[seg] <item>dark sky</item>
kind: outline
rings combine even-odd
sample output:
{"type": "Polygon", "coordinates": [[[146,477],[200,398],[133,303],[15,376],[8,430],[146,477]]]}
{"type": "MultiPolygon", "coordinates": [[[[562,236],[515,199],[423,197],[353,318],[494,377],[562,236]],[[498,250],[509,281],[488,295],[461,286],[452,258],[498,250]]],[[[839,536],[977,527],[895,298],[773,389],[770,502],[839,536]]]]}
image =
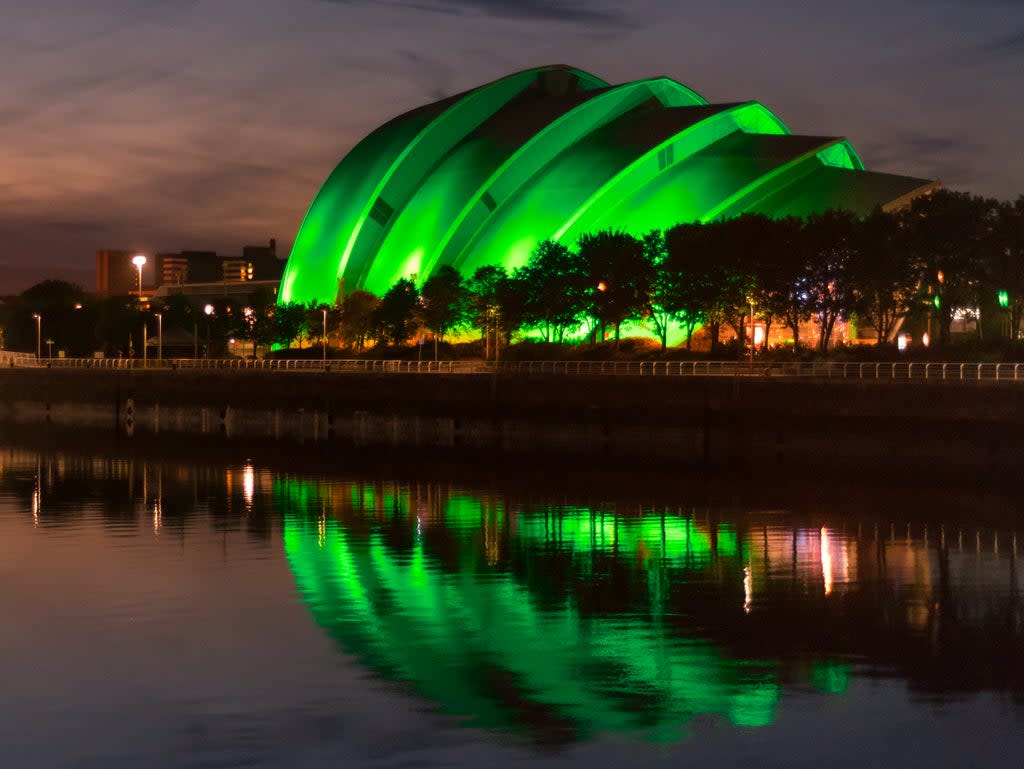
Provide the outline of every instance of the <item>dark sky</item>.
{"type": "Polygon", "coordinates": [[[276,236],[286,251],[317,187],[348,149],[375,126],[407,109],[522,68],[551,63],[569,63],[615,82],[656,75],[673,76],[714,101],[761,100],[799,133],[848,136],[870,168],[940,179],[948,186],[1008,198],[1024,192],[1024,3],[1020,0],[894,0],[862,3],[788,0],[640,0],[585,3],[566,0],[0,0],[0,293],[16,292],[45,277],[61,277],[94,286],[94,250],[105,247],[148,251],[210,248],[229,253],[276,236]]]}

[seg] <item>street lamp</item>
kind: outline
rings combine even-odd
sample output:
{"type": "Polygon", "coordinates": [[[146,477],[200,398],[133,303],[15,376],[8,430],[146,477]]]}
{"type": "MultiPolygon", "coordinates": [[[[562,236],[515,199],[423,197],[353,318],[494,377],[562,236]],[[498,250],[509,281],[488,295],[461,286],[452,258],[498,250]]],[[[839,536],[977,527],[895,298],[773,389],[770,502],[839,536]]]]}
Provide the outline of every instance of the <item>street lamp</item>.
{"type": "Polygon", "coordinates": [[[157,312],[155,315],[158,321],[158,361],[162,362],[163,354],[162,312],[157,312]]]}
{"type": "Polygon", "coordinates": [[[252,346],[252,359],[256,360],[256,350],[255,327],[256,322],[255,311],[251,306],[245,306],[242,311],[244,320],[243,325],[245,333],[250,339],[252,346]]]}
{"type": "Polygon", "coordinates": [[[146,263],[147,259],[145,255],[139,254],[132,258],[132,263],[137,268],[138,276],[138,294],[139,300],[141,303],[143,290],[142,287],[142,273],[143,267],[146,263]]]}
{"type": "Polygon", "coordinates": [[[749,298],[750,314],[750,333],[751,337],[750,356],[750,363],[752,366],[754,361],[755,347],[754,303],[753,298],[749,298]]]}
{"type": "Polygon", "coordinates": [[[215,307],[211,304],[206,304],[204,308],[204,313],[207,317],[207,322],[206,347],[204,353],[204,357],[209,358],[210,334],[211,319],[214,314],[215,307]]]}
{"type": "Polygon", "coordinates": [[[41,315],[35,312],[32,316],[36,323],[36,335],[37,339],[36,352],[36,357],[38,361],[41,357],[41,315]]]}
{"type": "Polygon", "coordinates": [[[328,308],[322,308],[323,320],[323,335],[322,358],[324,365],[326,365],[327,351],[327,318],[328,308]]]}

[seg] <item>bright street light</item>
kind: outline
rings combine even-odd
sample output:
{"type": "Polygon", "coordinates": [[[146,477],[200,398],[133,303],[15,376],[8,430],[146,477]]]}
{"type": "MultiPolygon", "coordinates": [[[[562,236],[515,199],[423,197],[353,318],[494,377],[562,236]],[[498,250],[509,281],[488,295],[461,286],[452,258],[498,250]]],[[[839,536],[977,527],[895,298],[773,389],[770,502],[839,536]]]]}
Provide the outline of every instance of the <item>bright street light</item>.
{"type": "Polygon", "coordinates": [[[32,317],[36,322],[37,339],[36,352],[36,356],[37,360],[41,358],[41,315],[35,312],[32,317]]]}
{"type": "Polygon", "coordinates": [[[215,309],[213,305],[208,303],[204,307],[204,312],[207,317],[206,338],[206,346],[204,352],[204,357],[209,358],[210,339],[211,329],[211,319],[214,314],[215,309]]]}
{"type": "Polygon", "coordinates": [[[138,273],[138,295],[141,302],[143,290],[142,289],[142,270],[147,261],[147,257],[141,253],[132,258],[132,263],[136,266],[138,273]]]}

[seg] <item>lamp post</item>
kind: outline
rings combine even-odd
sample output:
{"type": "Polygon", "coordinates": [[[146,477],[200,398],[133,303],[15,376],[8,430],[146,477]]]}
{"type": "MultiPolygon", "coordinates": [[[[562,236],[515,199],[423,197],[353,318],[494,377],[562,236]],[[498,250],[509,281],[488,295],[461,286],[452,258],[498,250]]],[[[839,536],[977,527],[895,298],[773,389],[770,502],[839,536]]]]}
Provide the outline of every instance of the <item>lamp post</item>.
{"type": "Polygon", "coordinates": [[[214,306],[211,304],[206,304],[204,308],[204,312],[207,317],[206,338],[206,346],[204,354],[204,357],[209,358],[210,336],[210,331],[211,319],[214,313],[214,306]]]}
{"type": "Polygon", "coordinates": [[[323,334],[322,357],[323,364],[326,365],[327,351],[327,320],[328,308],[322,308],[323,322],[323,334]]]}
{"type": "Polygon", "coordinates": [[[754,360],[755,346],[754,310],[754,303],[752,297],[749,301],[750,307],[750,333],[751,337],[750,358],[750,362],[752,366],[754,360]]]}
{"type": "Polygon", "coordinates": [[[244,325],[245,333],[249,338],[252,344],[252,359],[256,360],[255,322],[256,324],[255,311],[251,306],[245,306],[243,310],[244,325]]]}
{"type": "Polygon", "coordinates": [[[35,312],[32,316],[36,323],[36,335],[37,339],[36,352],[36,358],[38,361],[41,357],[41,315],[35,312]]]}
{"type": "Polygon", "coordinates": [[[158,321],[158,355],[157,357],[158,361],[162,362],[163,354],[162,313],[158,312],[155,315],[158,321]]]}
{"type": "Polygon", "coordinates": [[[142,254],[138,254],[132,258],[132,263],[137,268],[138,278],[138,296],[140,303],[142,299],[142,274],[143,266],[146,264],[147,260],[146,256],[142,254]]]}

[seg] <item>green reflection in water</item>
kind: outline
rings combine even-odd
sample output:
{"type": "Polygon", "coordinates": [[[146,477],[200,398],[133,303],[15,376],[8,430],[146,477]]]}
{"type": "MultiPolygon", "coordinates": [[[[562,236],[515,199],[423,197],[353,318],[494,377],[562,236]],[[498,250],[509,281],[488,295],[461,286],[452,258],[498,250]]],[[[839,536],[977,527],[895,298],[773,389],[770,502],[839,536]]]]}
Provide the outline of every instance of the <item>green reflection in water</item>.
{"type": "Polygon", "coordinates": [[[681,728],[698,715],[720,717],[740,727],[772,724],[780,694],[775,662],[735,659],[707,638],[682,632],[665,609],[672,578],[717,558],[731,560],[741,572],[743,549],[733,528],[719,525],[714,536],[684,516],[620,516],[583,507],[540,509],[509,514],[500,502],[462,495],[422,505],[400,490],[381,494],[381,509],[361,505],[375,496],[364,487],[339,496],[355,503],[349,511],[332,507],[333,498],[313,485],[282,479],[274,490],[278,507],[284,514],[284,547],[300,591],[316,620],[341,646],[383,677],[406,683],[444,711],[482,727],[531,732],[539,740],[573,741],[602,732],[639,732],[654,740],[678,740],[681,728]],[[624,611],[583,610],[580,596],[571,591],[560,601],[541,600],[536,585],[561,558],[581,581],[596,572],[595,561],[609,558],[648,594],[640,606],[624,611]],[[331,510],[317,517],[307,511],[331,510]]]}
{"type": "Polygon", "coordinates": [[[812,678],[813,684],[818,691],[829,694],[841,694],[846,692],[849,686],[850,670],[848,665],[829,661],[817,661],[813,667],[812,678]]]}

